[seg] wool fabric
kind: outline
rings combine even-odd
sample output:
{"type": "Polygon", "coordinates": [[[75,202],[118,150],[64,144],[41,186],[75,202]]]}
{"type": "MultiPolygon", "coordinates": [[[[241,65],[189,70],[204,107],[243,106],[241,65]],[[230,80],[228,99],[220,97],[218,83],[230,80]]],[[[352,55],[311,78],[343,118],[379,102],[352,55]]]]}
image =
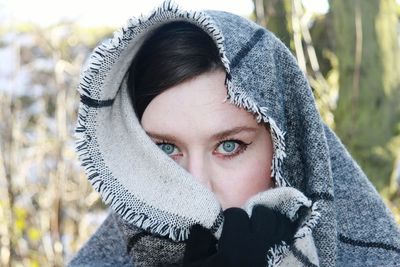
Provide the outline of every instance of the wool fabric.
{"type": "Polygon", "coordinates": [[[91,183],[111,209],[110,216],[70,263],[71,266],[179,266],[190,227],[196,223],[211,230],[218,239],[223,225],[222,209],[213,193],[200,183],[159,149],[145,133],[136,117],[127,92],[127,72],[134,56],[149,34],[162,25],[175,21],[184,21],[196,25],[213,39],[219,51],[226,73],[227,100],[253,114],[259,123],[265,123],[270,129],[274,148],[272,171],[277,187],[252,197],[243,208],[250,214],[253,205],[266,205],[279,211],[290,219],[301,219],[302,223],[296,233],[294,244],[280,244],[268,253],[268,266],[400,266],[400,237],[399,228],[373,186],[332,130],[324,124],[316,107],[314,98],[306,77],[285,45],[269,31],[242,17],[221,11],[186,11],[167,0],[148,15],[132,19],[110,39],[104,42],[94,50],[82,75],[79,90],[81,97],[78,120],[76,128],[77,153],[91,183]],[[146,257],[157,255],[154,260],[142,261],[146,257]]]}

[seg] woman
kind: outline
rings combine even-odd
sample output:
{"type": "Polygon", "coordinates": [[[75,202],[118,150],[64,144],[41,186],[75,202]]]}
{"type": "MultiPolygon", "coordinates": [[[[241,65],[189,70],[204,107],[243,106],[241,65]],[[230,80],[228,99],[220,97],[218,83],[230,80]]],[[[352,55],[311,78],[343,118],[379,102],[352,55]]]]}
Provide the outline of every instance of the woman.
{"type": "Polygon", "coordinates": [[[80,83],[81,103],[76,131],[78,139],[77,146],[81,161],[93,186],[112,209],[110,216],[71,262],[71,266],[279,266],[395,266],[400,260],[400,236],[397,226],[373,187],[334,134],[320,119],[307,81],[292,56],[280,41],[269,32],[246,19],[224,12],[189,12],[181,10],[168,1],[146,17],[131,21],[108,42],[104,43],[95,50],[80,83]]]}

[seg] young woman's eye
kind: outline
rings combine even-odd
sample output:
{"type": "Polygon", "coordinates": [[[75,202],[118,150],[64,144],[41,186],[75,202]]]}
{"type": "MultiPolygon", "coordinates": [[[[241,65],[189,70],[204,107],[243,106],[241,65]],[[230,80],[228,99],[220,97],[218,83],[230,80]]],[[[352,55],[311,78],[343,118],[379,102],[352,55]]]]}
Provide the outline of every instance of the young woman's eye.
{"type": "Polygon", "coordinates": [[[175,156],[179,154],[180,152],[178,148],[173,144],[169,143],[157,143],[157,146],[165,153],[169,156],[175,156]]]}
{"type": "Polygon", "coordinates": [[[233,156],[245,151],[246,149],[251,143],[244,143],[243,141],[237,140],[227,140],[219,143],[215,151],[216,153],[226,157],[233,156]]]}
{"type": "Polygon", "coordinates": [[[228,154],[233,153],[236,151],[239,146],[239,144],[237,142],[233,141],[224,141],[217,147],[217,151],[220,153],[228,154]]]}

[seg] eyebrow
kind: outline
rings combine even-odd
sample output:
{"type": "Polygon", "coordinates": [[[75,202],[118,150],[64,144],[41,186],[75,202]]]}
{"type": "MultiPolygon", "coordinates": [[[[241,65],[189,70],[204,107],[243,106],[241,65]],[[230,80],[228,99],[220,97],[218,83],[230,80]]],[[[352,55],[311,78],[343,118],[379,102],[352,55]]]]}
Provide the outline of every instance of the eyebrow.
{"type": "Polygon", "coordinates": [[[146,134],[152,138],[155,139],[164,140],[166,140],[174,142],[178,139],[173,135],[163,134],[153,133],[149,131],[146,131],[146,134]]]}
{"type": "Polygon", "coordinates": [[[242,126],[238,126],[231,129],[225,130],[216,134],[212,135],[212,139],[223,139],[229,136],[242,132],[256,132],[257,130],[257,128],[251,127],[242,126]]]}
{"type": "MultiPolygon", "coordinates": [[[[256,132],[258,128],[243,126],[240,126],[225,130],[224,130],[220,132],[216,133],[211,136],[211,139],[216,140],[224,139],[225,138],[232,135],[242,132],[256,132]]],[[[162,140],[166,139],[167,140],[172,141],[176,141],[177,139],[174,135],[164,134],[155,133],[148,131],[146,131],[147,135],[148,135],[152,138],[162,140]]]]}

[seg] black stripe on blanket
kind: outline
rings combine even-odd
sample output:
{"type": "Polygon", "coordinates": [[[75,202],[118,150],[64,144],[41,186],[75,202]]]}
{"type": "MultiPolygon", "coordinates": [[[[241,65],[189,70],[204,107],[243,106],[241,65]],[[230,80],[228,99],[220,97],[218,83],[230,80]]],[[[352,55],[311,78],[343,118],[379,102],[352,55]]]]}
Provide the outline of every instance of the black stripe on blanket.
{"type": "Polygon", "coordinates": [[[86,105],[90,107],[98,108],[111,106],[113,104],[114,100],[115,99],[103,100],[97,100],[89,97],[85,95],[81,95],[81,102],[86,105]]]}
{"type": "Polygon", "coordinates": [[[341,242],[355,246],[366,247],[375,248],[379,248],[387,250],[390,250],[395,252],[400,253],[400,248],[387,244],[379,242],[368,242],[359,240],[355,240],[345,236],[341,234],[339,234],[339,239],[341,242]]]}
{"type": "Polygon", "coordinates": [[[334,200],[334,196],[329,193],[323,192],[315,192],[317,193],[312,193],[310,196],[310,198],[314,201],[321,200],[332,201],[334,200]]]}
{"type": "Polygon", "coordinates": [[[265,32],[265,30],[263,29],[258,29],[253,35],[245,46],[242,47],[239,51],[234,57],[231,62],[231,68],[232,68],[236,67],[239,63],[250,51],[257,43],[261,39],[265,32]]]}
{"type": "Polygon", "coordinates": [[[306,256],[299,250],[293,245],[292,247],[291,245],[291,249],[293,253],[293,254],[304,266],[309,267],[317,267],[316,265],[311,262],[307,256],[306,256]]]}

